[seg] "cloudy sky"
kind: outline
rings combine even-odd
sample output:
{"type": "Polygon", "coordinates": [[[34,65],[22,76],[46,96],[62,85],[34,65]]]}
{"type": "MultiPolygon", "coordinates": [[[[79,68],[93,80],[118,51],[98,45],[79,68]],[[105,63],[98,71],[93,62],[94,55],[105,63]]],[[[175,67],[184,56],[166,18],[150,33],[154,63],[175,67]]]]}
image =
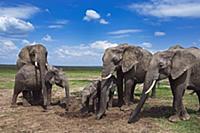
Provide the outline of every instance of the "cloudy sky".
{"type": "Polygon", "coordinates": [[[18,52],[23,47],[27,45],[32,45],[37,43],[41,43],[45,45],[49,51],[48,58],[50,64],[56,65],[79,66],[98,66],[102,64],[101,56],[103,52],[107,47],[116,46],[121,43],[127,43],[141,46],[153,52],[166,49],[171,46],[176,44],[180,44],[185,47],[193,46],[200,47],[200,0],[128,0],[79,0],[50,0],[46,1],[40,0],[0,0],[0,64],[15,64],[18,52]]]}

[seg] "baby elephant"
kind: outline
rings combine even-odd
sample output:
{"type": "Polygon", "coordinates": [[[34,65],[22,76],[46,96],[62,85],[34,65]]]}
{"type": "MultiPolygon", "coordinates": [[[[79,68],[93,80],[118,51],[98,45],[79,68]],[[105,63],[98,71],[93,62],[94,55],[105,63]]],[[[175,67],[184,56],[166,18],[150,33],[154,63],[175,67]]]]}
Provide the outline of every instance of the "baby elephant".
{"type": "MultiPolygon", "coordinates": [[[[81,113],[97,112],[99,108],[99,104],[101,84],[101,80],[99,80],[91,82],[88,86],[85,87],[81,93],[82,99],[82,106],[81,113]]],[[[112,97],[113,97],[116,86],[116,79],[113,77],[111,77],[108,82],[112,82],[110,84],[109,90],[108,88],[107,99],[107,104],[108,106],[112,106],[112,97]]]]}
{"type": "MultiPolygon", "coordinates": [[[[26,64],[28,65],[24,65],[17,73],[15,77],[14,94],[13,92],[12,104],[11,102],[12,107],[16,106],[17,97],[20,92],[24,93],[23,94],[23,105],[25,105],[30,104],[27,102],[31,102],[30,97],[32,98],[32,94],[34,100],[41,100],[42,98],[42,87],[41,83],[40,74],[39,70],[35,68],[35,66],[31,64],[26,64]],[[37,97],[36,95],[37,93],[37,97]]],[[[51,95],[52,85],[55,84],[65,89],[65,93],[66,97],[65,98],[66,110],[68,110],[69,98],[69,87],[68,82],[62,71],[54,67],[50,66],[48,66],[45,77],[45,83],[48,93],[48,106],[51,102],[51,95]]]]}

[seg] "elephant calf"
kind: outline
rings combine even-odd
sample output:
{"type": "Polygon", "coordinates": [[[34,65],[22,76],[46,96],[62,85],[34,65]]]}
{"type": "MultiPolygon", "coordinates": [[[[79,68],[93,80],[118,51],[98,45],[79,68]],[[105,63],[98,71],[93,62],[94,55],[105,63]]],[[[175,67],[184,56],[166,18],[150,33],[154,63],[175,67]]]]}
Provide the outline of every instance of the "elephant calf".
{"type": "MultiPolygon", "coordinates": [[[[34,97],[32,98],[37,98],[33,100],[39,100],[43,97],[41,97],[42,93],[42,86],[41,84],[39,70],[34,68],[36,67],[35,66],[31,64],[26,64],[28,65],[24,65],[17,73],[15,77],[15,82],[13,96],[11,105],[13,106],[17,105],[16,104],[18,94],[22,92],[23,94],[23,105],[27,105],[30,101],[31,91],[33,95],[34,96],[34,94],[38,94],[38,97],[34,97]]],[[[65,99],[66,106],[66,110],[68,109],[69,97],[69,88],[67,79],[65,77],[63,72],[56,68],[51,66],[48,66],[48,70],[45,73],[45,85],[47,89],[48,93],[48,105],[50,104],[51,100],[51,95],[52,85],[55,84],[65,89],[66,96],[65,99]]]]}
{"type": "MultiPolygon", "coordinates": [[[[82,113],[87,112],[87,113],[91,112],[95,112],[95,110],[97,111],[99,107],[99,104],[98,104],[100,96],[101,82],[100,80],[96,80],[98,81],[94,81],[89,84],[89,85],[84,88],[81,94],[82,98],[82,107],[81,111],[82,113]]],[[[110,86],[107,92],[107,104],[110,104],[107,106],[112,106],[112,97],[114,94],[114,93],[116,86],[116,80],[113,75],[113,77],[110,78],[108,82],[110,82],[110,86]]]]}

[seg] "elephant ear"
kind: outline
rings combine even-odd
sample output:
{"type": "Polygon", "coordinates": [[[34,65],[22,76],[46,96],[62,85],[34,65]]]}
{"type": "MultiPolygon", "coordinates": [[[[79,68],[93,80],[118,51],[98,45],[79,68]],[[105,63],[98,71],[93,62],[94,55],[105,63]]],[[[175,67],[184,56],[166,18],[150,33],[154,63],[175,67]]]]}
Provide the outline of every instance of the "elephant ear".
{"type": "Polygon", "coordinates": [[[142,52],[138,49],[134,47],[127,47],[124,51],[122,59],[122,65],[121,63],[122,67],[122,70],[124,73],[127,72],[132,69],[135,65],[139,63],[139,61],[142,56],[142,52]]]}
{"type": "Polygon", "coordinates": [[[184,51],[176,51],[176,52],[172,60],[172,64],[171,73],[172,79],[175,79],[179,77],[180,76],[191,67],[194,62],[196,62],[197,59],[192,53],[184,51]]]}
{"type": "Polygon", "coordinates": [[[55,83],[55,73],[52,71],[48,71],[45,77],[45,80],[46,82],[51,84],[51,85],[55,83]]]}

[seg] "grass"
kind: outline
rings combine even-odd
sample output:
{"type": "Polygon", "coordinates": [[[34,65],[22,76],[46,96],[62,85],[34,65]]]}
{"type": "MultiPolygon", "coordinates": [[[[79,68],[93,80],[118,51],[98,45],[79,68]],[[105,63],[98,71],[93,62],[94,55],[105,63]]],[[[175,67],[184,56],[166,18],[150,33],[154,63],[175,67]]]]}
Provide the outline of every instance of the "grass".
{"type": "MultiPolygon", "coordinates": [[[[66,67],[62,68],[69,80],[69,83],[71,91],[77,91],[85,86],[94,79],[98,79],[100,76],[101,68],[97,67],[93,67],[89,68],[85,67],[79,67],[65,68],[66,67]]],[[[0,67],[0,89],[12,89],[14,87],[14,83],[15,75],[17,71],[16,68],[12,67],[8,67],[4,66],[5,67],[0,67]]]]}
{"type": "MultiPolygon", "coordinates": [[[[188,121],[181,121],[176,123],[172,123],[168,121],[168,117],[173,114],[172,113],[172,95],[167,81],[163,81],[157,89],[157,95],[155,99],[149,99],[146,103],[143,110],[142,115],[143,113],[143,117],[149,117],[152,121],[152,123],[159,125],[162,129],[166,129],[173,132],[182,133],[199,133],[200,131],[200,115],[196,115],[196,111],[198,108],[198,100],[196,95],[189,95],[189,93],[187,90],[184,99],[184,104],[187,108],[189,115],[190,113],[191,119],[188,121]]],[[[90,83],[92,79],[97,79],[100,75],[101,69],[99,68],[64,68],[64,71],[67,76],[69,80],[70,88],[71,91],[78,91],[82,89],[89,83],[90,83]]],[[[4,68],[0,67],[0,89],[12,89],[14,84],[14,79],[16,71],[15,69],[11,68],[4,68]]],[[[136,89],[137,99],[139,94],[141,94],[141,89],[136,89]]]]}
{"type": "MultiPolygon", "coordinates": [[[[154,119],[154,121],[160,125],[161,127],[166,129],[167,128],[173,131],[173,132],[182,133],[199,133],[200,131],[200,116],[197,112],[199,105],[198,99],[196,95],[190,95],[188,91],[187,90],[184,96],[184,104],[187,109],[187,110],[191,117],[191,119],[187,121],[181,121],[176,123],[172,123],[168,121],[168,118],[171,114],[172,116],[172,108],[171,108],[167,110],[169,111],[165,110],[163,112],[159,112],[163,115],[162,116],[154,119]]],[[[160,106],[164,105],[167,106],[171,107],[172,105],[172,96],[170,88],[166,87],[164,87],[161,85],[157,90],[157,97],[156,99],[160,100],[160,106]]],[[[154,106],[150,106],[149,108],[153,107],[154,106]]]]}

